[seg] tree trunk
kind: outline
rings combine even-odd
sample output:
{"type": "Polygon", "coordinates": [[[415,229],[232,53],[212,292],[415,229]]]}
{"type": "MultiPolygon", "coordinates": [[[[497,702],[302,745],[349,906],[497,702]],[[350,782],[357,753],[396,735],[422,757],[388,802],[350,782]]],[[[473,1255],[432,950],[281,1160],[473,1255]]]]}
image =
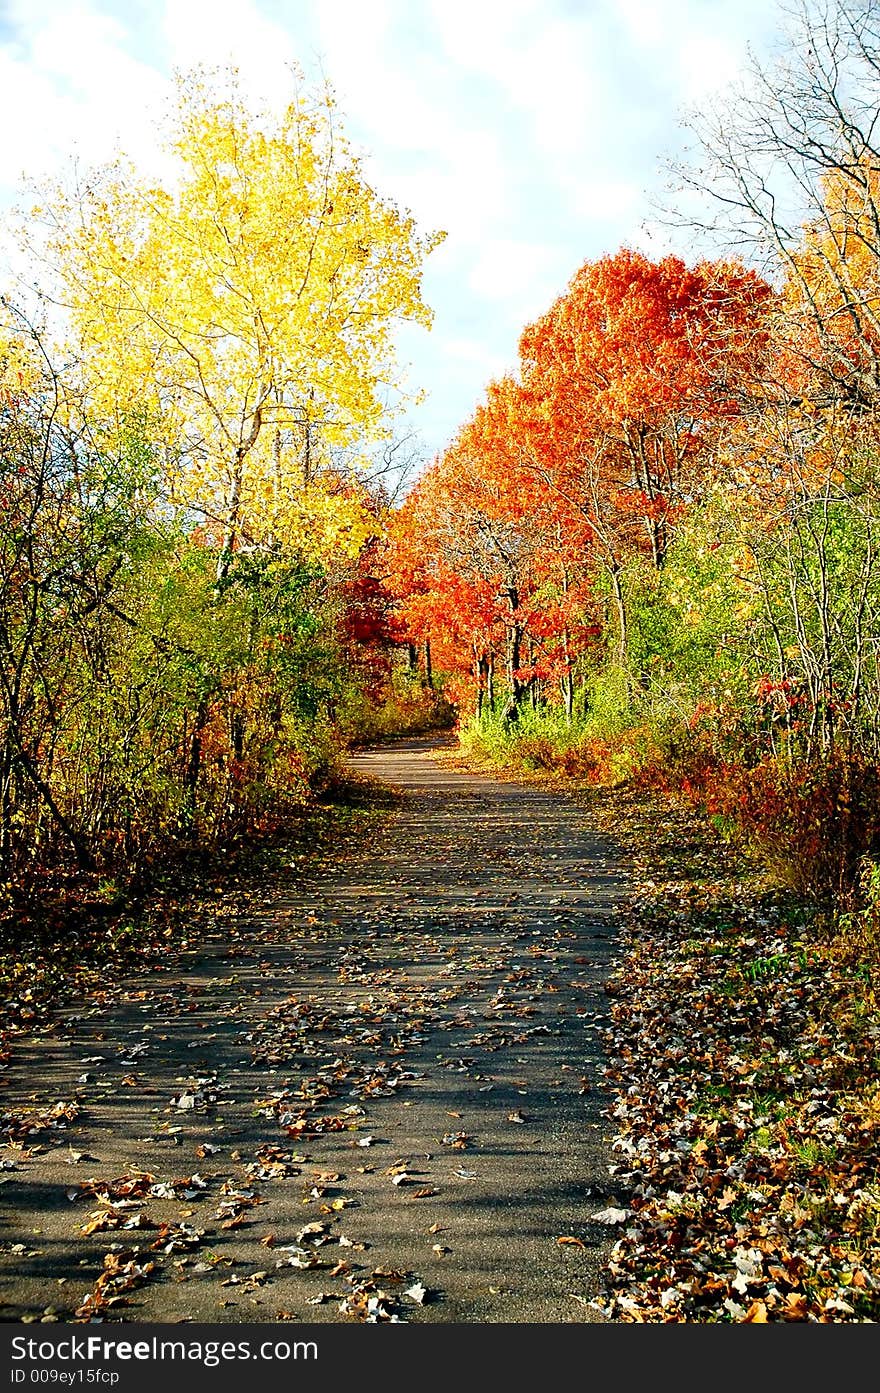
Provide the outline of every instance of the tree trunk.
{"type": "MultiPolygon", "coordinates": [[[[312,424],[310,416],[311,405],[306,405],[303,409],[303,440],[302,463],[303,481],[305,486],[309,486],[313,475],[312,424]]],[[[309,402],[314,402],[314,388],[309,390],[309,402]]]]}
{"type": "Polygon", "coordinates": [[[244,753],[245,719],[243,713],[234,710],[231,717],[230,726],[230,743],[235,758],[240,760],[244,753]]]}
{"type": "Polygon", "coordinates": [[[628,641],[628,620],[625,596],[624,596],[620,569],[616,565],[610,569],[610,576],[618,624],[617,660],[620,667],[624,668],[626,664],[628,641]]]}
{"type": "Polygon", "coordinates": [[[508,696],[502,715],[503,724],[508,727],[518,721],[523,698],[527,690],[528,684],[523,684],[517,675],[521,667],[521,651],[524,634],[521,626],[515,622],[511,627],[508,646],[507,674],[508,678],[508,696]]]}
{"type": "Polygon", "coordinates": [[[563,698],[567,724],[571,726],[573,719],[574,693],[574,681],[573,674],[570,667],[560,679],[561,690],[563,698]]]}
{"type": "Polygon", "coordinates": [[[2,759],[0,766],[0,866],[7,873],[11,862],[12,845],[13,805],[12,791],[13,787],[13,754],[11,742],[7,739],[4,744],[2,759]]]}
{"type": "Polygon", "coordinates": [[[216,578],[217,588],[221,587],[228,575],[238,533],[245,459],[258,438],[262,425],[262,409],[259,405],[254,412],[249,433],[246,439],[241,442],[235,453],[231,494],[224,537],[217,565],[216,578]]]}
{"type": "Polygon", "coordinates": [[[199,703],[190,737],[187,763],[184,775],[184,798],[182,816],[182,823],[184,834],[189,837],[194,836],[195,828],[196,794],[201,765],[202,751],[202,737],[207,724],[209,712],[209,703],[206,696],[199,703]]]}
{"type": "Polygon", "coordinates": [[[56,825],[71,844],[79,868],[84,871],[94,870],[96,865],[94,856],[83,838],[64,815],[56,802],[49,786],[41,776],[20,740],[16,738],[18,760],[24,772],[37,790],[56,825]]]}
{"type": "Polygon", "coordinates": [[[303,480],[306,487],[311,483],[312,473],[312,457],[311,424],[307,417],[304,424],[303,467],[303,480]]]}
{"type": "Polygon", "coordinates": [[[563,639],[565,670],[560,679],[560,687],[563,698],[567,724],[571,726],[573,718],[574,690],[574,681],[570,651],[569,632],[566,627],[563,632],[563,639]]]}
{"type": "Polygon", "coordinates": [[[216,569],[216,587],[221,587],[228,576],[231,566],[237,536],[239,515],[241,504],[241,492],[244,458],[240,450],[237,456],[232,490],[226,527],[216,569]]]}

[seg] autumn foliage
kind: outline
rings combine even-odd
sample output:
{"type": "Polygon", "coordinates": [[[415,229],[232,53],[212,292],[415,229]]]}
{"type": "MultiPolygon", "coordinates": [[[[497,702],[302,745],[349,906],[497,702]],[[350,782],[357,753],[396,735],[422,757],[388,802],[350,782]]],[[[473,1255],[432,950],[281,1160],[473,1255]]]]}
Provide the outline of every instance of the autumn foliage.
{"type": "Polygon", "coordinates": [[[25,246],[40,257],[42,297],[30,313],[4,302],[0,339],[0,867],[6,910],[45,896],[50,877],[96,877],[103,888],[141,881],[170,856],[221,846],[276,824],[332,775],[351,706],[372,700],[390,675],[396,621],[373,560],[386,502],[367,477],[367,462],[393,429],[384,397],[401,386],[393,339],[398,321],[431,322],[420,288],[423,261],[443,235],[420,235],[410,215],[372,189],[348,143],[331,93],[300,88],[280,117],[246,103],[234,72],[195,72],[183,78],[167,148],[169,177],[161,187],[124,161],[48,192],[24,227],[25,246]]]}
{"type": "Polygon", "coordinates": [[[46,293],[67,315],[58,344],[10,309],[0,353],[2,709],[0,851],[10,878],[31,861],[71,858],[82,867],[141,863],[169,841],[220,840],[265,821],[326,774],[340,741],[424,726],[455,708],[464,737],[490,754],[607,782],[652,777],[699,801],[716,823],[766,845],[815,829],[791,858],[815,868],[791,877],[845,895],[880,836],[870,807],[880,749],[878,378],[876,175],[867,154],[822,162],[810,215],[763,277],[739,260],[651,258],[629,247],[584,263],[548,309],[521,332],[517,366],[497,382],[398,506],[365,478],[364,461],[391,436],[385,397],[401,389],[393,336],[400,320],[429,324],[421,267],[439,240],[369,185],[327,92],[300,92],[279,118],[247,107],[233,74],[184,78],[168,151],[177,173],[159,188],[122,161],[72,189],[53,189],[33,216],[31,234],[52,274],[46,293]]]}
{"type": "Polygon", "coordinates": [[[622,579],[627,568],[647,556],[655,568],[662,566],[678,520],[714,478],[725,428],[737,417],[764,346],[762,314],[770,289],[752,273],[724,264],[689,267],[675,257],[656,264],[627,250],[581,269],[549,312],[522,333],[520,374],[489,385],[485,401],[414,490],[393,525],[389,555],[402,615],[414,634],[431,636],[459,688],[494,704],[497,674],[504,675],[506,716],[515,717],[524,699],[558,687],[571,715],[574,672],[616,622],[615,646],[622,658],[627,646],[628,602],[622,579]]]}
{"type": "Polygon", "coordinates": [[[873,807],[880,684],[870,633],[880,599],[874,556],[880,538],[873,473],[876,427],[855,387],[874,351],[861,213],[836,182],[825,183],[835,239],[811,225],[779,288],[732,260],[691,264],[671,255],[656,263],[629,248],[583,266],[548,311],[522,332],[518,372],[488,386],[484,401],[414,488],[389,526],[385,555],[403,632],[432,646],[459,707],[466,740],[488,754],[604,781],[648,777],[699,801],[719,827],[744,829],[800,887],[846,897],[880,833],[873,807]],[[841,315],[842,288],[865,276],[866,305],[860,316],[841,315]],[[849,218],[858,230],[846,259],[839,224],[849,218]]]}

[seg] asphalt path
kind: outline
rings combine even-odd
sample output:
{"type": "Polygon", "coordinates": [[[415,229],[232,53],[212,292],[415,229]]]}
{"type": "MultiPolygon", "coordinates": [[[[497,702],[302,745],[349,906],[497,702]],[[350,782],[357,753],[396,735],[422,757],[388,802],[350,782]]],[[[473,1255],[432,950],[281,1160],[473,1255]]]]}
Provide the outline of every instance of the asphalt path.
{"type": "Polygon", "coordinates": [[[601,1319],[591,1304],[614,1232],[606,1213],[616,1205],[601,1072],[604,992],[626,880],[614,843],[591,828],[584,808],[562,793],[456,770],[436,757],[436,741],[402,741],[352,757],[354,774],[401,790],[401,801],[360,843],[303,877],[278,875],[236,912],[200,933],[193,949],[175,954],[171,971],[113,983],[104,999],[69,1004],[45,1033],[16,1045],[0,1095],[7,1140],[0,1148],[0,1320],[211,1321],[587,1322],[601,1319]]]}

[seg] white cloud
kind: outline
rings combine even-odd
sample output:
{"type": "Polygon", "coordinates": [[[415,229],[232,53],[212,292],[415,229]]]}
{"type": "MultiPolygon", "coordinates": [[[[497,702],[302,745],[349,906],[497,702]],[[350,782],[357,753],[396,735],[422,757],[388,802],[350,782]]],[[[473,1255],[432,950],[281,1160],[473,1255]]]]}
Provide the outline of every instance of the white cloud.
{"type": "Polygon", "coordinates": [[[515,304],[524,308],[526,303],[534,305],[533,313],[544,307],[553,295],[563,288],[560,282],[559,252],[550,245],[526,242],[510,238],[497,238],[482,244],[470,267],[467,278],[468,288],[485,299],[515,304]]]}
{"type": "Polygon", "coordinates": [[[462,338],[447,338],[443,344],[442,349],[444,357],[457,365],[462,365],[467,375],[472,378],[474,368],[479,369],[479,380],[484,382],[501,377],[511,370],[514,365],[513,355],[508,361],[481,340],[462,338]]]}
{"type": "Polygon", "coordinates": [[[631,41],[644,48],[654,48],[662,46],[671,26],[678,27],[670,13],[681,9],[681,5],[669,4],[660,5],[650,0],[616,0],[616,9],[619,17],[625,26],[631,41]]]}
{"type": "Polygon", "coordinates": [[[634,224],[643,206],[643,191],[640,184],[620,178],[591,178],[588,173],[582,181],[572,177],[568,182],[567,186],[573,210],[586,220],[601,223],[634,224]]]}
{"type": "Polygon", "coordinates": [[[0,54],[0,201],[10,202],[23,170],[32,176],[59,169],[76,152],[84,165],[105,161],[119,144],[150,170],[160,166],[155,122],[172,93],[170,69],[237,64],[245,91],[277,107],[288,101],[296,62],[314,79],[327,76],[336,91],[347,133],[364,150],[366,170],[378,191],[412,210],[423,229],[445,228],[450,235],[425,268],[426,296],[436,309],[435,332],[402,331],[403,352],[413,361],[412,382],[434,389],[422,419],[437,439],[450,435],[488,378],[508,369],[522,325],[546,309],[579,264],[627,242],[656,257],[680,240],[660,224],[642,223],[650,207],[643,190],[663,183],[654,163],[660,150],[676,146],[678,107],[703,100],[735,74],[750,32],[759,45],[771,26],[764,0],[740,0],[736,6],[697,0],[333,0],[7,0],[0,54]]]}
{"type": "Polygon", "coordinates": [[[292,69],[300,59],[290,32],[264,14],[253,0],[165,0],[161,28],[171,66],[186,71],[196,66],[219,67],[234,66],[238,68],[244,86],[276,110],[283,110],[293,95],[292,69]]]}
{"type": "Polygon", "coordinates": [[[446,56],[465,71],[475,73],[511,107],[527,116],[530,140],[554,166],[563,164],[573,151],[600,137],[602,126],[602,55],[590,13],[585,8],[569,13],[533,0],[520,0],[516,3],[474,3],[470,0],[431,0],[430,11],[446,56]]]}
{"type": "Polygon", "coordinates": [[[459,75],[408,27],[412,9],[400,0],[388,0],[376,5],[337,0],[332,4],[315,4],[319,50],[338,95],[343,114],[368,151],[368,166],[383,188],[412,210],[425,227],[441,227],[458,236],[477,239],[512,214],[509,159],[501,130],[475,125],[463,107],[459,75]]]}
{"type": "Polygon", "coordinates": [[[370,161],[384,177],[378,181],[384,190],[392,190],[398,200],[413,211],[420,223],[427,228],[444,228],[455,242],[477,245],[494,231],[508,223],[513,214],[505,173],[504,153],[491,133],[474,133],[450,148],[448,158],[427,159],[416,169],[395,169],[393,160],[370,161]]]}
{"type": "Polygon", "coordinates": [[[438,107],[431,89],[430,71],[426,79],[420,55],[408,66],[398,44],[398,29],[404,15],[399,4],[386,0],[368,5],[351,0],[320,4],[320,0],[314,6],[318,50],[315,57],[325,63],[327,75],[338,94],[343,112],[355,118],[365,134],[398,151],[440,153],[454,123],[451,112],[438,107]]]}
{"type": "Polygon", "coordinates": [[[76,155],[87,165],[107,160],[123,145],[138,160],[149,161],[156,147],[148,122],[158,117],[168,90],[167,81],[154,69],[132,57],[125,49],[126,29],[120,21],[85,5],[61,8],[47,4],[32,9],[26,4],[11,8],[10,13],[18,40],[0,53],[0,126],[16,135],[0,146],[0,183],[10,192],[20,184],[23,173],[32,179],[57,170],[76,155]]]}
{"type": "Polygon", "coordinates": [[[615,0],[615,8],[628,40],[656,64],[661,80],[676,91],[682,104],[693,104],[732,81],[744,65],[748,41],[765,37],[775,25],[777,16],[765,0],[739,0],[736,5],[706,4],[696,0],[666,0],[661,4],[648,0],[615,0]]]}
{"type": "Polygon", "coordinates": [[[678,49],[678,63],[682,101],[689,105],[695,104],[712,93],[731,83],[743,66],[744,50],[732,42],[730,34],[716,35],[696,33],[684,39],[678,49]]]}

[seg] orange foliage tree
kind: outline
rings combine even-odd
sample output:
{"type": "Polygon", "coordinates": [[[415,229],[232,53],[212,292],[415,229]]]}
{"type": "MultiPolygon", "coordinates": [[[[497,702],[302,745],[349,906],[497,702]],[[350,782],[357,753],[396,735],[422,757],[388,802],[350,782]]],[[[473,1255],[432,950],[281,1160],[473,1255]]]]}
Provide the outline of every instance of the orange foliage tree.
{"type": "Polygon", "coordinates": [[[731,263],[701,263],[692,268],[672,255],[656,263],[626,248],[615,255],[584,265],[549,311],[524,331],[520,342],[523,388],[531,407],[526,416],[531,456],[547,487],[563,509],[585,520],[595,554],[609,581],[617,614],[619,656],[623,658],[628,637],[623,575],[629,558],[647,551],[655,567],[662,566],[677,517],[699,497],[712,471],[723,424],[740,414],[746,385],[753,383],[765,350],[763,315],[771,290],[757,275],[731,263]]]}
{"type": "Polygon", "coordinates": [[[569,712],[573,695],[573,665],[579,649],[595,632],[583,619],[586,534],[577,537],[565,524],[538,471],[522,458],[527,442],[523,415],[529,404],[519,384],[509,378],[490,385],[486,400],[412,492],[390,526],[388,550],[392,586],[401,598],[400,615],[406,632],[414,643],[430,639],[441,666],[451,673],[461,695],[472,694],[478,711],[494,705],[499,664],[506,683],[505,715],[514,719],[527,694],[537,701],[543,682],[557,680],[569,712]]]}
{"type": "Polygon", "coordinates": [[[582,267],[553,306],[521,335],[521,375],[490,384],[484,401],[412,493],[393,524],[388,553],[403,626],[416,639],[431,638],[445,665],[475,691],[477,709],[494,702],[496,661],[503,660],[507,691],[503,714],[514,719],[527,694],[536,701],[547,678],[556,679],[569,717],[574,699],[573,666],[596,636],[597,576],[601,573],[615,601],[618,656],[624,658],[627,644],[626,569],[638,556],[662,566],[675,521],[711,477],[724,424],[740,413],[744,389],[764,351],[763,311],[772,292],[758,276],[732,263],[702,263],[692,268],[673,256],[654,264],[639,253],[625,250],[582,267]]]}

